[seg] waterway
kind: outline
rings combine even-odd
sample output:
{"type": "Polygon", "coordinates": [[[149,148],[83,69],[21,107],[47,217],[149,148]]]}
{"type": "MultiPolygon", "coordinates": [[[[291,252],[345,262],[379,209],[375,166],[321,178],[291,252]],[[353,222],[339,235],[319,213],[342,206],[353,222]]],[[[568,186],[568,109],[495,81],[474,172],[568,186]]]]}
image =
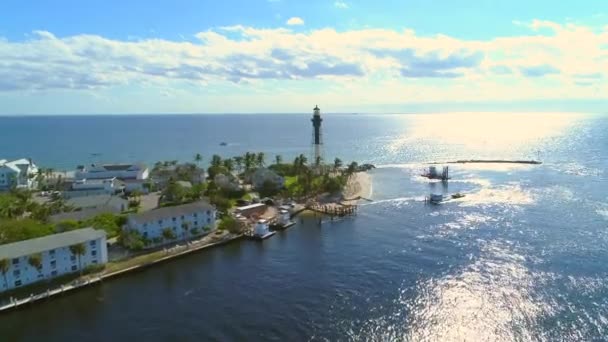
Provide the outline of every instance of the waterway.
{"type": "Polygon", "coordinates": [[[2,341],[138,340],[165,341],[319,340],[507,341],[602,340],[608,333],[608,153],[607,116],[590,115],[537,114],[542,118],[506,114],[475,120],[461,114],[460,119],[472,126],[454,126],[460,116],[339,116],[357,130],[338,133],[359,147],[330,150],[336,154],[376,163],[380,167],[372,172],[374,202],[363,202],[356,217],[335,221],[305,220],[263,242],[244,241],[198,253],[95,286],[61,298],[0,316],[2,341]],[[536,159],[540,155],[543,165],[450,165],[452,179],[446,185],[419,177],[424,162],[442,159],[536,159]],[[425,205],[423,199],[431,192],[449,194],[462,191],[466,197],[437,206],[425,205]],[[367,126],[374,134],[362,133],[367,126]]]}

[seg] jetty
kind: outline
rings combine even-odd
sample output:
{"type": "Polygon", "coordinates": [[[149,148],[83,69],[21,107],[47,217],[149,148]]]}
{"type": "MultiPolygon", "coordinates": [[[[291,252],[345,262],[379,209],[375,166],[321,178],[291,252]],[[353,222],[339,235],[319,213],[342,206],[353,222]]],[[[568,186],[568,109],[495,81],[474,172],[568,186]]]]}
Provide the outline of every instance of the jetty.
{"type": "Polygon", "coordinates": [[[538,165],[543,163],[541,161],[531,160],[497,160],[489,159],[491,160],[475,159],[468,160],[461,160],[442,162],[431,162],[427,164],[456,164],[479,163],[499,163],[520,164],[529,164],[538,165]]]}
{"type": "Polygon", "coordinates": [[[324,214],[333,217],[338,217],[351,216],[356,214],[358,209],[358,205],[347,205],[331,203],[332,204],[324,204],[314,203],[307,206],[307,209],[314,212],[324,214]]]}

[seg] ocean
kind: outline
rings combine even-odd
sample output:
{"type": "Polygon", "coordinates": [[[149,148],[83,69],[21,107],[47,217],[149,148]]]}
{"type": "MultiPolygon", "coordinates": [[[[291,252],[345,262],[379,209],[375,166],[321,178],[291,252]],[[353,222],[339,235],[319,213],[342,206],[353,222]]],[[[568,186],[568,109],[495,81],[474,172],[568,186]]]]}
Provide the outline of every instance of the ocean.
{"type": "MultiPolygon", "coordinates": [[[[242,241],[170,262],[22,310],[0,316],[1,341],[137,340],[160,341],[242,340],[311,341],[399,340],[418,341],[586,341],[606,339],[608,328],[608,116],[593,114],[533,113],[458,113],[450,114],[365,115],[323,115],[324,156],[331,161],[334,157],[377,165],[371,173],[373,202],[362,203],[357,217],[334,221],[307,219],[263,242],[242,241]],[[489,164],[451,164],[451,180],[446,184],[418,177],[427,162],[460,159],[541,159],[543,165],[489,164]],[[435,206],[426,205],[423,198],[431,193],[449,194],[463,192],[467,196],[435,206]]],[[[278,153],[286,160],[311,152],[311,115],[296,114],[235,115],[0,117],[0,158],[30,157],[43,167],[67,170],[86,163],[172,160],[189,161],[198,152],[208,161],[213,153],[229,156],[251,151],[264,151],[270,163],[278,153]]]]}

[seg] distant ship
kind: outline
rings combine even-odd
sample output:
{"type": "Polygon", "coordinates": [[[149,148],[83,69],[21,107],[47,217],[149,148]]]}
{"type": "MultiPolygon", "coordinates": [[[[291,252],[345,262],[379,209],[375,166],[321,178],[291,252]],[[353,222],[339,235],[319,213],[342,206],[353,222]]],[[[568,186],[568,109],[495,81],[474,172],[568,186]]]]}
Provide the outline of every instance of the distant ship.
{"type": "Polygon", "coordinates": [[[220,146],[226,146],[229,145],[225,142],[222,142],[221,141],[220,146]]]}

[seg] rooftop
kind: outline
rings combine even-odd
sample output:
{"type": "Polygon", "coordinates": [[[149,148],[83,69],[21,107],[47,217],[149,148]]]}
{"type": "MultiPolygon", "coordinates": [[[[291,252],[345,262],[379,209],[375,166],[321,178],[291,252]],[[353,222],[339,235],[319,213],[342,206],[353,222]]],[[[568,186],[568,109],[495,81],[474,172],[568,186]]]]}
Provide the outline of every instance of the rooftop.
{"type": "Polygon", "coordinates": [[[92,228],[85,228],[71,231],[18,242],[2,245],[0,245],[0,259],[10,259],[23,256],[26,256],[54,249],[73,245],[105,237],[106,235],[105,231],[101,230],[96,230],[92,228]]]}
{"type": "Polygon", "coordinates": [[[97,195],[93,196],[89,196],[75,197],[67,200],[66,203],[68,205],[77,208],[82,208],[98,206],[106,205],[110,205],[114,203],[124,203],[127,201],[117,196],[105,195],[97,195]]]}
{"type": "Polygon", "coordinates": [[[208,210],[215,210],[215,207],[208,203],[203,201],[196,202],[175,206],[159,208],[141,213],[129,215],[129,219],[130,218],[137,222],[142,223],[163,219],[170,217],[174,217],[184,215],[189,215],[193,213],[208,210]]]}
{"type": "Polygon", "coordinates": [[[267,205],[263,203],[255,203],[253,204],[248,205],[244,206],[238,207],[235,209],[241,211],[246,210],[256,208],[267,205]]]}

